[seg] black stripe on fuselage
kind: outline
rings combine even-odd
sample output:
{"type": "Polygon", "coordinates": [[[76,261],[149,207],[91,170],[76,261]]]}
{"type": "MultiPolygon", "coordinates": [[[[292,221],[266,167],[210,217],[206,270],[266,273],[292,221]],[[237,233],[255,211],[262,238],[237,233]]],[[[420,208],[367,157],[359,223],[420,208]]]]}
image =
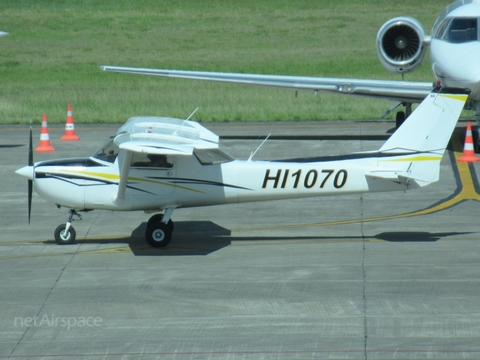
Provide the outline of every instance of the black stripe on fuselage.
{"type": "Polygon", "coordinates": [[[158,181],[163,181],[167,180],[175,184],[184,184],[201,185],[205,185],[223,187],[233,188],[245,190],[253,190],[251,189],[239,186],[212,181],[197,179],[181,178],[177,178],[155,177],[148,177],[149,179],[160,180],[158,181]]]}
{"type": "Polygon", "coordinates": [[[325,162],[340,161],[353,160],[375,158],[385,158],[403,156],[407,156],[419,154],[424,154],[425,152],[414,151],[416,152],[390,153],[377,152],[367,153],[356,153],[340,155],[332,155],[319,157],[297,158],[294,159],[276,160],[269,161],[273,163],[276,162],[282,163],[289,162],[302,163],[325,162]]]}
{"type": "MultiPolygon", "coordinates": [[[[77,176],[73,176],[57,175],[49,173],[39,173],[35,175],[35,179],[47,179],[45,178],[54,179],[69,183],[73,185],[81,187],[98,186],[115,185],[119,184],[116,182],[112,182],[96,179],[90,179],[83,177],[77,176]],[[83,180],[94,181],[99,182],[96,184],[78,184],[70,180],[77,179],[83,180]]],[[[150,194],[155,194],[152,192],[148,191],[129,185],[128,184],[127,188],[131,189],[150,194]]],[[[139,183],[138,182],[133,183],[139,183]]]]}
{"type": "Polygon", "coordinates": [[[58,166],[81,167],[102,167],[106,165],[94,161],[90,158],[84,157],[74,158],[60,159],[43,161],[37,164],[36,168],[44,166],[58,166]]]}

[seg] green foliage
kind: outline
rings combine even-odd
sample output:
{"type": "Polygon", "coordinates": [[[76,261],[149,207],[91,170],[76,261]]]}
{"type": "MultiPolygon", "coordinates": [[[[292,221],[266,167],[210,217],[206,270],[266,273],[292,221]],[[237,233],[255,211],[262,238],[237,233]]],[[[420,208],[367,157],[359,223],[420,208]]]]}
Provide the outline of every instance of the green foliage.
{"type": "MultiPolygon", "coordinates": [[[[247,121],[351,119],[376,119],[392,104],[384,101],[300,92],[296,98],[293,91],[124,74],[105,73],[99,70],[100,65],[110,65],[232,72],[385,79],[399,79],[398,75],[387,73],[377,59],[375,41],[377,31],[386,20],[399,15],[414,16],[430,29],[437,15],[450,1],[427,0],[419,1],[363,0],[208,0],[3,0],[0,4],[0,30],[10,32],[9,36],[0,38],[0,123],[25,123],[32,119],[39,124],[43,112],[47,112],[49,123],[64,123],[67,103],[72,103],[75,121],[84,123],[99,122],[121,123],[133,115],[156,115],[187,117],[197,106],[201,108],[194,118],[201,121],[247,121]]],[[[429,64],[426,60],[418,71],[406,77],[411,80],[434,81],[429,64]]]]}

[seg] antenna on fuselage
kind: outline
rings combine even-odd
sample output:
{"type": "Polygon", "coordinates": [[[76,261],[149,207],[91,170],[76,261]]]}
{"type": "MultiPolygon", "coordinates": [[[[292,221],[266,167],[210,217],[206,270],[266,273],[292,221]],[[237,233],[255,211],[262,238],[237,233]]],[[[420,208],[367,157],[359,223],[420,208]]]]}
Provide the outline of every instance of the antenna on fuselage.
{"type": "Polygon", "coordinates": [[[186,119],[185,121],[190,120],[191,117],[196,113],[199,108],[198,106],[186,119]]]}
{"type": "Polygon", "coordinates": [[[251,160],[253,157],[262,146],[268,139],[270,137],[271,133],[262,141],[262,142],[256,149],[256,150],[252,152],[248,160],[248,161],[252,161],[251,160]]]}
{"type": "Polygon", "coordinates": [[[183,122],[175,131],[172,135],[176,135],[179,129],[181,129],[188,120],[196,113],[199,108],[198,106],[183,122]]]}

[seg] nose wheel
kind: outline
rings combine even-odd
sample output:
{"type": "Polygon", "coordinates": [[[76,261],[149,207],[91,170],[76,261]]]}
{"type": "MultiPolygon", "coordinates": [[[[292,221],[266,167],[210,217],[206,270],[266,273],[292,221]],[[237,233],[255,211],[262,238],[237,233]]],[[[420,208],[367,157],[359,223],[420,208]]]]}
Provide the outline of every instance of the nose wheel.
{"type": "Polygon", "coordinates": [[[71,244],[75,241],[76,235],[76,231],[71,224],[73,221],[73,216],[77,216],[81,220],[82,220],[81,216],[74,210],[70,210],[68,219],[66,224],[62,224],[57,227],[54,233],[54,237],[57,244],[62,245],[71,244]]]}
{"type": "Polygon", "coordinates": [[[68,229],[66,224],[60,224],[56,229],[54,233],[54,237],[57,244],[61,245],[72,244],[75,240],[76,236],[76,232],[74,228],[70,225],[68,229]]]}

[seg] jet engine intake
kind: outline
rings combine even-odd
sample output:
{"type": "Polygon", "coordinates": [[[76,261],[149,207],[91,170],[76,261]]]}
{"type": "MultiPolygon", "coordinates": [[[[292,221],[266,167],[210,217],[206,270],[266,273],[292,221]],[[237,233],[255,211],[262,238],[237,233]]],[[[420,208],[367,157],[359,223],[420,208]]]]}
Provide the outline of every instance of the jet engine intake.
{"type": "Polygon", "coordinates": [[[425,34],[424,26],[416,19],[409,17],[397,17],[388,21],[379,29],[376,40],[378,57],[381,63],[388,71],[396,73],[408,73],[417,69],[421,64],[423,60],[425,51],[425,47],[429,42],[429,38],[425,34]]]}

